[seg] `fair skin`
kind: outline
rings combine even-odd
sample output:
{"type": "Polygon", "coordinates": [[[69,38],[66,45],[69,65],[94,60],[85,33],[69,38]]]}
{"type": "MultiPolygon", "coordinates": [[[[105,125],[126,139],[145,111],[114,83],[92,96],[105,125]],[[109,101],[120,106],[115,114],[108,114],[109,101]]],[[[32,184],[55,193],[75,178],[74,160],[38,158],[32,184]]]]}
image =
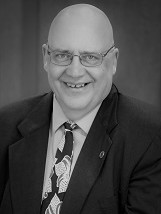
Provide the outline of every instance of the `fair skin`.
{"type": "MultiPolygon", "coordinates": [[[[103,60],[102,64],[96,67],[86,67],[81,64],[78,56],[74,57],[72,63],[67,66],[59,66],[50,62],[50,57],[47,52],[47,45],[43,48],[44,58],[44,68],[48,75],[49,84],[55,95],[57,100],[65,114],[70,120],[76,121],[83,117],[91,111],[104,100],[109,93],[112,85],[113,76],[116,71],[118,52],[117,48],[111,50],[103,60]],[[83,85],[80,87],[77,86],[83,85]],[[71,85],[75,87],[71,87],[71,85]]],[[[66,8],[58,14],[52,23],[49,33],[48,42],[49,47],[53,50],[59,49],[66,50],[78,55],[82,52],[95,52],[104,53],[114,44],[112,28],[108,19],[102,11],[90,5],[79,4],[81,5],[74,5],[66,8]]]]}

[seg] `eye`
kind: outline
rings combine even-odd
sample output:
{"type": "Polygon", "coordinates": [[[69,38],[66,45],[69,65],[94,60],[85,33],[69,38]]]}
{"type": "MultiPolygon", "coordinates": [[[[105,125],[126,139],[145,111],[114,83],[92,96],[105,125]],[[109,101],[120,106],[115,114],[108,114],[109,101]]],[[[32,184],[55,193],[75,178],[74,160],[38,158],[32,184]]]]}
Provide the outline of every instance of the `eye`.
{"type": "Polygon", "coordinates": [[[83,54],[82,59],[83,57],[83,61],[84,60],[91,63],[94,62],[98,61],[99,59],[100,61],[100,56],[98,54],[92,53],[94,54],[83,54]]]}
{"type": "Polygon", "coordinates": [[[55,53],[54,57],[58,60],[63,60],[68,59],[70,55],[67,53],[55,53]]]}
{"type": "Polygon", "coordinates": [[[53,52],[52,51],[52,56],[51,56],[53,61],[56,63],[66,62],[67,61],[71,60],[71,56],[72,57],[70,53],[66,52],[62,52],[57,51],[53,52]]]}
{"type": "Polygon", "coordinates": [[[90,61],[93,60],[97,60],[97,58],[93,55],[86,55],[86,60],[90,61]]]}

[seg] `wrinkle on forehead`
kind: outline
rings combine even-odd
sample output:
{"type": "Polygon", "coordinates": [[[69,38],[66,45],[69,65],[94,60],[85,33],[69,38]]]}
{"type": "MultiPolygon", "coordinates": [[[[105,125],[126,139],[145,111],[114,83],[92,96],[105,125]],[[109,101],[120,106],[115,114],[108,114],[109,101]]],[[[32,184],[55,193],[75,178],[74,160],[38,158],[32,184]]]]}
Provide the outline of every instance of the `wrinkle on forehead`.
{"type": "MultiPolygon", "coordinates": [[[[76,37],[79,39],[80,36],[83,37],[83,34],[89,36],[93,39],[93,45],[96,41],[98,46],[104,46],[109,47],[114,43],[113,38],[113,32],[111,24],[109,20],[105,14],[99,9],[91,5],[83,4],[76,4],[78,5],[73,5],[66,8],[59,12],[57,16],[54,19],[49,30],[48,43],[52,45],[57,42],[57,40],[61,41],[61,39],[63,40],[65,36],[69,36],[75,34],[75,38],[76,37]]],[[[74,44],[74,40],[72,40],[73,42],[74,44]]]]}

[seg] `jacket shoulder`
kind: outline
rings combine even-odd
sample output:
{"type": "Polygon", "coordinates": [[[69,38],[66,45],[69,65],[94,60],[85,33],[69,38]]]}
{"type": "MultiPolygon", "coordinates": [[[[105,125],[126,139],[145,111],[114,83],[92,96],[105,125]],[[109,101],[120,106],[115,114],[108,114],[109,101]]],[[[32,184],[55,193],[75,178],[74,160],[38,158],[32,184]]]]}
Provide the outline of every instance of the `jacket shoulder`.
{"type": "Polygon", "coordinates": [[[7,144],[4,142],[8,142],[9,145],[13,140],[19,139],[20,135],[21,136],[17,129],[17,125],[23,121],[24,119],[28,114],[46,95],[47,94],[42,94],[44,95],[41,95],[30,98],[20,101],[13,103],[1,108],[0,111],[0,141],[2,146],[2,143],[7,144]]]}
{"type": "Polygon", "coordinates": [[[119,93],[118,112],[118,118],[119,122],[123,127],[126,130],[132,130],[135,134],[139,135],[139,132],[141,135],[145,134],[150,137],[150,136],[154,136],[156,134],[161,131],[161,111],[156,107],[139,100],[120,94],[119,93]]]}
{"type": "Polygon", "coordinates": [[[13,123],[15,121],[19,122],[31,111],[33,107],[37,105],[40,101],[46,94],[42,94],[44,95],[40,95],[33,97],[29,98],[19,101],[12,103],[1,108],[0,109],[0,119],[1,123],[2,121],[11,124],[9,123],[13,123]]]}

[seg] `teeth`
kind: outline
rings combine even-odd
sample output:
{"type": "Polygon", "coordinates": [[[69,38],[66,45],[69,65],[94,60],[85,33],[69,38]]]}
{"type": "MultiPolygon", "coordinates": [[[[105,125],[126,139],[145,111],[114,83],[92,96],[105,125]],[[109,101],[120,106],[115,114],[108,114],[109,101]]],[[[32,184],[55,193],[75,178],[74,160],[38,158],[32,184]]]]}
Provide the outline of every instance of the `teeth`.
{"type": "Polygon", "coordinates": [[[76,86],[73,84],[67,83],[68,86],[74,88],[76,86]]]}
{"type": "Polygon", "coordinates": [[[84,87],[85,84],[78,84],[77,83],[76,88],[84,87]]]}
{"type": "Polygon", "coordinates": [[[85,84],[78,84],[74,85],[76,84],[66,83],[67,85],[68,86],[72,88],[80,88],[85,86],[85,84]]]}

